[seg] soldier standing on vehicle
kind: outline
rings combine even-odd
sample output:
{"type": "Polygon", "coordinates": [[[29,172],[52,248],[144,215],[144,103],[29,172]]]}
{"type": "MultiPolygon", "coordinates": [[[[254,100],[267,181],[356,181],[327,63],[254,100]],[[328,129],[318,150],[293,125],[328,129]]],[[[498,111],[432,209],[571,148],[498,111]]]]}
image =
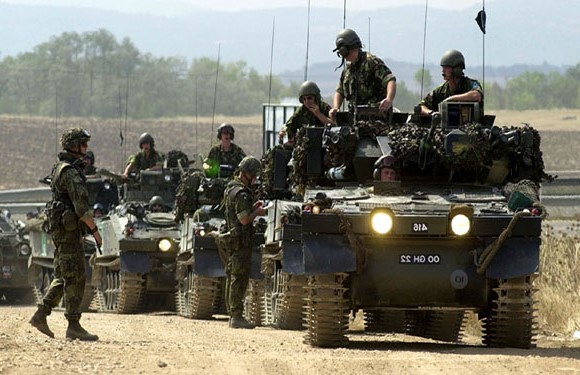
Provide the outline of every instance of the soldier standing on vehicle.
{"type": "Polygon", "coordinates": [[[216,177],[220,165],[228,165],[236,169],[241,161],[246,155],[242,148],[233,143],[235,132],[233,126],[227,123],[222,123],[217,130],[217,137],[220,143],[212,147],[209,152],[206,160],[204,164],[204,169],[208,175],[208,177],[216,177]]]}
{"type": "Polygon", "coordinates": [[[342,65],[346,61],[346,67],[342,73],[333,98],[333,106],[329,113],[331,119],[333,120],[344,100],[348,100],[351,108],[358,105],[378,105],[379,112],[386,112],[392,108],[396,92],[396,77],[381,59],[370,53],[363,50],[361,40],[353,29],[343,29],[337,34],[334,51],[342,60],[342,65]]]}
{"type": "Polygon", "coordinates": [[[440,64],[442,68],[442,75],[445,82],[438,86],[425,96],[425,97],[419,104],[421,108],[421,114],[426,115],[432,115],[438,113],[440,103],[444,101],[469,102],[479,102],[480,109],[480,113],[483,113],[483,92],[480,83],[476,80],[471,79],[464,75],[465,63],[465,59],[461,52],[454,50],[450,50],[445,52],[441,59],[440,64]]]}
{"type": "Polygon", "coordinates": [[[52,339],[54,335],[48,326],[46,318],[64,296],[66,308],[65,316],[68,321],[68,327],[66,331],[66,338],[88,341],[97,341],[99,336],[88,333],[79,323],[81,317],[80,304],[83,298],[86,279],[84,253],[82,238],[85,229],[92,234],[99,249],[102,244],[102,240],[90,210],[85,176],[82,171],[83,165],[82,160],[86,152],[90,135],[87,131],[81,128],[73,128],[64,132],[61,138],[61,142],[63,150],[58,156],[59,161],[54,165],[51,176],[52,201],[47,204],[48,211],[47,215],[49,228],[55,246],[54,267],[54,278],[37,310],[30,320],[30,324],[52,339]]]}
{"type": "Polygon", "coordinates": [[[143,133],[139,139],[139,146],[141,150],[139,153],[131,156],[128,160],[126,168],[123,174],[123,178],[127,179],[131,172],[138,172],[149,169],[151,170],[160,169],[163,161],[163,155],[155,150],[155,142],[153,137],[148,133],[143,133]]]}
{"type": "Polygon", "coordinates": [[[227,275],[225,295],[229,314],[230,314],[229,327],[234,328],[255,328],[243,316],[243,300],[249,281],[254,233],[253,221],[258,216],[263,216],[266,212],[261,201],[256,201],[254,194],[250,187],[256,180],[261,171],[261,165],[259,160],[251,156],[247,156],[240,162],[238,175],[229,182],[224,192],[224,201],[226,225],[228,236],[227,244],[228,260],[226,271],[227,275]]]}
{"type": "Polygon", "coordinates": [[[288,120],[278,135],[281,142],[285,135],[288,134],[288,144],[293,145],[297,133],[300,128],[307,125],[314,126],[325,126],[333,123],[329,116],[331,106],[322,100],[320,90],[316,83],[312,81],[306,81],[301,84],[299,91],[299,100],[302,105],[294,113],[288,120]]]}

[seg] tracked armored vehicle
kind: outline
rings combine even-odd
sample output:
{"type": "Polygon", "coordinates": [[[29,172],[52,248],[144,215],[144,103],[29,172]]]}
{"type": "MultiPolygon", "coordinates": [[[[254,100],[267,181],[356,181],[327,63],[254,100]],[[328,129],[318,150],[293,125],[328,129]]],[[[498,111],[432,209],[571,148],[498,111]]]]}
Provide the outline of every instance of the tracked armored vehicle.
{"type": "Polygon", "coordinates": [[[4,209],[0,211],[0,298],[4,297],[7,302],[11,302],[30,303],[34,299],[28,283],[28,263],[31,252],[30,245],[24,234],[24,223],[13,220],[9,211],[4,209]]]}
{"type": "MultiPolygon", "coordinates": [[[[35,298],[37,304],[42,303],[42,299],[54,276],[54,266],[53,264],[55,248],[50,234],[46,233],[43,224],[45,219],[42,213],[38,218],[33,218],[27,222],[29,233],[29,238],[31,249],[31,255],[29,265],[29,284],[31,285],[35,298]]],[[[89,196],[89,201],[91,208],[95,203],[99,203],[103,208],[108,209],[115,207],[118,203],[119,195],[116,183],[111,179],[103,177],[87,179],[86,183],[89,196]]],[[[92,274],[92,270],[89,264],[89,260],[96,250],[95,242],[91,235],[87,235],[83,241],[85,256],[85,269],[87,277],[87,281],[85,285],[85,291],[81,305],[81,311],[88,311],[94,296],[93,289],[90,282],[92,274]]],[[[50,184],[48,178],[40,181],[46,184],[50,184]]]]}
{"type": "Polygon", "coordinates": [[[92,263],[92,276],[91,283],[95,290],[95,306],[99,312],[136,313],[148,310],[174,310],[175,276],[175,263],[179,245],[180,229],[175,221],[175,216],[171,212],[180,175],[178,168],[166,165],[162,170],[145,170],[140,172],[139,176],[124,185],[120,204],[107,215],[97,220],[103,242],[101,252],[96,253],[95,259],[92,263]],[[149,201],[155,196],[160,196],[165,203],[165,212],[150,212],[149,201]]]}
{"type": "MultiPolygon", "coordinates": [[[[218,178],[206,178],[202,172],[193,172],[182,181],[188,186],[184,192],[184,200],[190,201],[183,215],[181,238],[176,275],[177,283],[176,302],[178,314],[185,317],[195,319],[210,319],[216,314],[227,315],[224,292],[226,276],[225,268],[227,263],[227,250],[221,246],[219,238],[220,230],[225,223],[223,210],[220,206],[228,179],[233,172],[233,168],[223,165],[218,178]]],[[[255,242],[249,286],[245,303],[245,314],[247,319],[259,324],[261,322],[262,298],[260,263],[261,257],[259,247],[264,241],[264,230],[259,228],[255,237],[255,242]]]]}
{"type": "MultiPolygon", "coordinates": [[[[355,115],[340,112],[335,128],[303,128],[299,134],[293,154],[289,178],[294,200],[274,199],[268,218],[268,228],[263,259],[266,283],[264,300],[266,323],[285,328],[299,328],[302,321],[307,330],[305,341],[313,346],[330,347],[346,345],[349,313],[363,309],[367,331],[404,333],[449,342],[460,341],[466,311],[474,311],[482,322],[484,345],[532,348],[536,328],[534,287],[533,282],[538,272],[541,224],[545,212],[538,199],[539,183],[552,178],[544,173],[538,132],[526,125],[518,127],[497,127],[478,117],[476,105],[465,103],[443,103],[441,120],[397,112],[384,118],[371,108],[359,108],[355,115]],[[383,155],[393,155],[398,175],[397,181],[373,181],[378,175],[373,163],[383,155]]],[[[270,181],[282,181],[281,175],[287,174],[287,152],[280,148],[271,160],[270,181]]],[[[273,183],[266,195],[279,195],[284,186],[273,183]]]]}

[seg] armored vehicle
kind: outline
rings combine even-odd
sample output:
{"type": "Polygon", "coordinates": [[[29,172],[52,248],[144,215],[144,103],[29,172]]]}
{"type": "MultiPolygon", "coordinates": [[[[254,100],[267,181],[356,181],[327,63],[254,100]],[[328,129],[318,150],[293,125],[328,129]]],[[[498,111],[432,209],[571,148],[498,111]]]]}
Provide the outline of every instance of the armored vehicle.
{"type": "MultiPolygon", "coordinates": [[[[181,238],[176,275],[177,283],[176,302],[178,314],[187,318],[200,319],[210,319],[216,314],[227,314],[225,303],[224,289],[226,276],[227,250],[220,244],[220,231],[225,223],[224,213],[221,204],[226,184],[234,169],[223,165],[217,178],[207,178],[201,171],[194,171],[182,179],[183,186],[180,190],[183,202],[188,201],[183,210],[181,238]]],[[[261,257],[259,247],[264,241],[264,230],[259,228],[255,237],[255,245],[252,257],[252,268],[245,306],[245,312],[247,319],[259,324],[261,322],[262,298],[260,263],[261,257]]],[[[178,194],[178,205],[181,200],[178,194]]]]}
{"type": "Polygon", "coordinates": [[[305,341],[313,346],[346,346],[349,313],[363,309],[367,331],[404,333],[450,342],[459,341],[467,310],[475,312],[482,322],[484,345],[528,348],[533,346],[536,326],[533,280],[538,272],[541,222],[545,213],[538,199],[539,183],[552,178],[544,173],[539,133],[529,126],[511,127],[492,126],[489,117],[478,119],[476,105],[468,103],[443,103],[442,118],[399,113],[382,116],[374,108],[358,107],[355,113],[338,113],[336,127],[322,129],[306,127],[299,132],[289,169],[287,151],[278,147],[269,159],[269,190],[264,195],[277,196],[290,185],[293,199],[274,199],[268,214],[268,227],[263,257],[265,276],[265,322],[284,328],[300,328],[301,318],[307,330],[305,341]],[[389,155],[397,175],[396,181],[380,181],[382,155],[389,155]],[[290,183],[285,187],[278,183],[286,174],[290,183]]]}
{"type": "Polygon", "coordinates": [[[180,230],[171,212],[180,175],[175,163],[166,163],[161,170],[143,170],[134,178],[123,185],[120,204],[107,215],[97,220],[103,242],[101,251],[97,253],[92,264],[92,278],[91,283],[95,289],[95,304],[98,312],[135,313],[151,309],[174,310],[175,278],[175,266],[180,230]]]}
{"type": "MultiPolygon", "coordinates": [[[[29,265],[29,284],[31,285],[37,304],[40,304],[44,295],[54,276],[54,266],[53,264],[55,248],[50,235],[44,229],[45,216],[42,213],[39,217],[31,219],[27,222],[30,244],[32,253],[29,265]]],[[[90,178],[86,181],[89,196],[89,202],[92,208],[97,203],[106,211],[118,204],[118,189],[116,183],[111,179],[104,177],[90,178]]],[[[92,274],[92,270],[89,265],[89,261],[96,249],[95,242],[90,234],[84,237],[85,267],[87,277],[87,281],[85,285],[85,291],[81,306],[82,311],[87,311],[89,308],[94,296],[93,289],[90,282],[92,274]]],[[[46,178],[40,181],[45,184],[50,184],[50,179],[46,178]]]]}
{"type": "Polygon", "coordinates": [[[28,262],[31,251],[29,243],[24,234],[24,223],[12,219],[10,211],[6,210],[0,210],[0,301],[3,297],[9,302],[15,302],[28,303],[33,301],[32,294],[28,282],[28,262]]]}

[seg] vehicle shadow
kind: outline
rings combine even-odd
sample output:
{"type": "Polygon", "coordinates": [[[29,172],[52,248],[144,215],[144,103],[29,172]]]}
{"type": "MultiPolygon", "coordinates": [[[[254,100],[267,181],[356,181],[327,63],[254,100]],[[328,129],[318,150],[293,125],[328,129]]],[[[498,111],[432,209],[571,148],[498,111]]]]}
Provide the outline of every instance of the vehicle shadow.
{"type": "Polygon", "coordinates": [[[529,349],[507,348],[493,348],[487,347],[482,344],[451,343],[435,342],[418,342],[408,341],[414,339],[421,340],[425,339],[406,336],[406,340],[400,340],[396,337],[387,337],[379,335],[372,335],[377,339],[374,341],[368,341],[368,335],[349,335],[349,341],[348,348],[352,350],[370,351],[381,350],[422,352],[427,352],[443,354],[464,355],[507,356],[534,356],[548,358],[567,358],[580,360],[580,341],[564,341],[556,343],[552,342],[548,344],[555,347],[548,347],[542,342],[539,347],[529,349]],[[366,340],[358,339],[366,336],[366,340]]]}

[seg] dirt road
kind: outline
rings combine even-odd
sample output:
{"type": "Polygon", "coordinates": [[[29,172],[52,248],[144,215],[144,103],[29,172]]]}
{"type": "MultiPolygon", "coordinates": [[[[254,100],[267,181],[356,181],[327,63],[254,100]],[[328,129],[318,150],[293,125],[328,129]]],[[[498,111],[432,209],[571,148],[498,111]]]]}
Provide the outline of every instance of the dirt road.
{"type": "Polygon", "coordinates": [[[126,315],[85,313],[81,322],[91,332],[100,335],[100,340],[95,343],[64,340],[66,324],[62,311],[54,311],[49,318],[49,324],[56,335],[55,339],[46,338],[27,323],[35,308],[28,306],[9,306],[0,304],[0,374],[109,373],[146,374],[202,373],[215,374],[407,374],[466,373],[489,374],[550,374],[554,373],[580,374],[580,340],[566,340],[561,338],[540,336],[536,350],[483,348],[476,336],[467,336],[464,344],[452,345],[400,335],[376,335],[353,333],[349,335],[350,348],[322,349],[310,347],[302,343],[304,331],[284,331],[261,327],[251,330],[229,330],[225,318],[211,321],[190,320],[170,314],[126,315]]]}

